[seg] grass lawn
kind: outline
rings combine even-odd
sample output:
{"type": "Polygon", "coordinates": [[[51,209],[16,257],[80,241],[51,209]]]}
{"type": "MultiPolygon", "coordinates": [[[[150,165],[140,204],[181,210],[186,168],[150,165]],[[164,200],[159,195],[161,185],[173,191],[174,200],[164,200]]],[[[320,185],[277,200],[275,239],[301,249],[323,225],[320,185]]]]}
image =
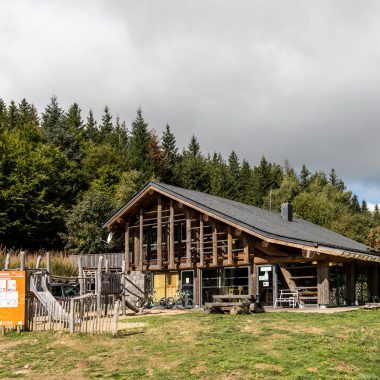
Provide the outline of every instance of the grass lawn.
{"type": "Polygon", "coordinates": [[[370,311],[358,311],[334,314],[298,313],[271,313],[239,316],[221,315],[208,315],[201,312],[162,316],[128,317],[127,322],[140,323],[133,328],[117,337],[106,336],[72,335],[64,333],[24,333],[20,336],[12,333],[0,338],[0,378],[14,378],[18,377],[56,379],[108,378],[123,379],[134,379],[144,377],[167,379],[253,378],[320,379],[326,378],[347,379],[380,379],[380,310],[370,311]]]}

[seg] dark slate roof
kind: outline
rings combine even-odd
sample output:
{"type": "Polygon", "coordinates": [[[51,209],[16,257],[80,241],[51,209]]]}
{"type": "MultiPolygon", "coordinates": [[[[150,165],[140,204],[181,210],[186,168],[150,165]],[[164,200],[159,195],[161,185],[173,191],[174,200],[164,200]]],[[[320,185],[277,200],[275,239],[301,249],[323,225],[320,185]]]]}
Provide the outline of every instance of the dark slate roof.
{"type": "Polygon", "coordinates": [[[301,219],[295,218],[290,222],[281,218],[280,214],[264,209],[248,205],[238,202],[200,192],[181,188],[160,183],[151,183],[155,186],[171,194],[231,221],[253,231],[261,234],[269,238],[273,238],[296,243],[318,246],[318,245],[348,250],[364,252],[368,250],[367,246],[327,229],[301,219]]]}
{"type": "Polygon", "coordinates": [[[350,251],[367,253],[371,249],[365,245],[322,227],[298,218],[293,218],[293,221],[288,221],[281,218],[280,214],[264,209],[248,205],[216,196],[192,190],[185,189],[161,183],[150,182],[134,197],[109,220],[122,213],[135,198],[148,187],[152,186],[158,189],[211,213],[241,226],[247,229],[269,238],[316,247],[321,246],[350,251]]]}

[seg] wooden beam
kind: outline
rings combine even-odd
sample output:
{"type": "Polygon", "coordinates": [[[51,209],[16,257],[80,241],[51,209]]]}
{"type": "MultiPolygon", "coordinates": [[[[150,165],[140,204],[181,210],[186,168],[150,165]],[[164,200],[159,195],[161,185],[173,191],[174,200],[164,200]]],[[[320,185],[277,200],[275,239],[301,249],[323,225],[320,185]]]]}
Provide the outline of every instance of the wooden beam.
{"type": "Polygon", "coordinates": [[[280,263],[279,266],[286,282],[290,290],[294,291],[296,288],[296,284],[291,277],[292,277],[292,275],[289,270],[285,267],[283,263],[280,263]]]}
{"type": "Polygon", "coordinates": [[[125,243],[125,259],[124,257],[125,263],[125,269],[128,273],[130,270],[130,251],[129,240],[130,236],[129,225],[129,221],[127,221],[125,225],[124,239],[125,243]]]}
{"type": "Polygon", "coordinates": [[[159,269],[162,269],[162,200],[161,196],[158,197],[157,210],[157,265],[159,269]]]}
{"type": "Polygon", "coordinates": [[[232,265],[233,263],[233,255],[232,251],[233,247],[233,242],[232,237],[231,226],[228,226],[228,230],[227,249],[227,259],[228,265],[232,265]]]}
{"type": "Polygon", "coordinates": [[[244,236],[243,239],[244,253],[243,260],[244,264],[248,264],[250,260],[249,255],[249,242],[247,236],[244,236]]]}
{"type": "Polygon", "coordinates": [[[326,259],[325,261],[318,261],[317,266],[317,276],[318,298],[318,305],[321,307],[325,307],[329,305],[330,303],[330,297],[329,274],[329,263],[326,259]]]}
{"type": "Polygon", "coordinates": [[[141,270],[143,266],[143,258],[144,254],[143,241],[144,243],[143,236],[144,238],[143,231],[143,209],[140,209],[139,226],[139,266],[141,270]]]}
{"type": "Polygon", "coordinates": [[[187,207],[185,210],[186,222],[186,260],[187,264],[190,264],[191,262],[191,218],[190,211],[187,207]]]}
{"type": "Polygon", "coordinates": [[[202,268],[204,265],[204,227],[202,215],[200,215],[199,224],[199,251],[200,259],[199,263],[202,268]]]}
{"type": "Polygon", "coordinates": [[[175,255],[174,234],[174,209],[173,200],[170,200],[170,205],[169,226],[169,268],[174,270],[175,266],[175,255]]]}
{"type": "Polygon", "coordinates": [[[134,263],[135,269],[137,269],[139,265],[139,248],[140,248],[138,231],[137,230],[133,230],[134,244],[134,263]]]}
{"type": "Polygon", "coordinates": [[[213,259],[213,263],[216,267],[218,264],[218,257],[217,238],[217,227],[215,222],[212,222],[212,245],[213,259]]]}
{"type": "Polygon", "coordinates": [[[269,247],[269,242],[264,240],[262,242],[262,247],[266,247],[264,248],[269,247]]]}
{"type": "Polygon", "coordinates": [[[236,237],[242,236],[241,235],[242,231],[239,229],[235,229],[234,233],[236,237]]]}

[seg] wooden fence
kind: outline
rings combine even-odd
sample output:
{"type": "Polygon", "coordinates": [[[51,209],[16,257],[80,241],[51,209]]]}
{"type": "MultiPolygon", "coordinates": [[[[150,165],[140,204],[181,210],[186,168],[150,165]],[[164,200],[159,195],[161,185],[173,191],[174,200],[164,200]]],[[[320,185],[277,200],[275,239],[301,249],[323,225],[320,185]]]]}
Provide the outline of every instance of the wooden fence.
{"type": "Polygon", "coordinates": [[[106,261],[109,269],[122,269],[122,263],[125,258],[124,253],[103,253],[101,254],[96,254],[74,255],[70,256],[71,260],[78,266],[78,258],[81,257],[83,269],[97,269],[99,261],[99,257],[102,256],[105,264],[106,261]]]}
{"type": "Polygon", "coordinates": [[[106,298],[102,299],[100,306],[97,303],[96,296],[90,295],[63,300],[47,305],[43,303],[34,297],[28,298],[27,303],[27,327],[29,331],[66,331],[72,333],[96,334],[109,333],[116,335],[118,328],[118,322],[120,310],[120,301],[117,300],[112,302],[106,298]]]}

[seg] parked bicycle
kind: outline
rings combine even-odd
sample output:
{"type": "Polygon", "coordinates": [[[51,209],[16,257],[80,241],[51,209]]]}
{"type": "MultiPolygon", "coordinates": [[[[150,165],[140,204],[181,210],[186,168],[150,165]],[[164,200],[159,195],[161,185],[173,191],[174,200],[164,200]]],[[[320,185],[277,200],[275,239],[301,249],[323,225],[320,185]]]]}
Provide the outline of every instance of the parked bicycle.
{"type": "Polygon", "coordinates": [[[141,311],[145,309],[158,308],[167,308],[168,303],[168,299],[164,297],[160,298],[158,298],[155,290],[152,292],[150,292],[146,294],[145,299],[143,299],[139,298],[136,302],[136,307],[140,309],[141,311]]]}
{"type": "Polygon", "coordinates": [[[167,308],[175,308],[173,307],[180,309],[192,309],[194,306],[194,304],[191,290],[186,290],[178,289],[174,297],[170,297],[167,299],[168,305],[167,303],[167,308]]]}

